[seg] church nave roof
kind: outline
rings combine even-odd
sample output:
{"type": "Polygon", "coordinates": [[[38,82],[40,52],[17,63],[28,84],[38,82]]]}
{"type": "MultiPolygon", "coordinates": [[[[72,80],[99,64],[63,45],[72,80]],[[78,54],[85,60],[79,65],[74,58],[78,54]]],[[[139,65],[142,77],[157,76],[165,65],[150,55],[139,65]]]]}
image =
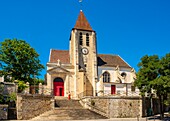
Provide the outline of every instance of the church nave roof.
{"type": "MultiPolygon", "coordinates": [[[[116,67],[118,66],[120,67],[131,68],[129,64],[124,61],[121,57],[117,55],[105,54],[98,54],[97,56],[97,60],[98,66],[116,67]]],[[[56,63],[58,62],[58,58],[59,59],[61,63],[65,64],[69,64],[70,63],[70,59],[69,52],[68,50],[56,50],[52,49],[50,55],[50,60],[48,60],[52,63],[56,63]]]]}

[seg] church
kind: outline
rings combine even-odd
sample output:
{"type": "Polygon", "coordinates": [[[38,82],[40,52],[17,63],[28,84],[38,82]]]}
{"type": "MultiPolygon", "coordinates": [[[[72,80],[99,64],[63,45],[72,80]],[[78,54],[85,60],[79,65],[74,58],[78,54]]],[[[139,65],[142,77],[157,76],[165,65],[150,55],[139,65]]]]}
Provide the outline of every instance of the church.
{"type": "Polygon", "coordinates": [[[106,54],[100,54],[97,52],[96,37],[96,32],[92,28],[85,16],[82,10],[81,10],[76,21],[75,25],[71,31],[69,42],[69,50],[60,50],[50,49],[49,62],[47,62],[47,72],[45,81],[47,85],[46,86],[49,90],[47,93],[51,94],[55,96],[63,96],[67,97],[70,94],[72,98],[78,98],[84,96],[102,96],[129,95],[136,91],[134,86],[133,86],[136,76],[135,70],[125,61],[118,55],[106,54]]]}

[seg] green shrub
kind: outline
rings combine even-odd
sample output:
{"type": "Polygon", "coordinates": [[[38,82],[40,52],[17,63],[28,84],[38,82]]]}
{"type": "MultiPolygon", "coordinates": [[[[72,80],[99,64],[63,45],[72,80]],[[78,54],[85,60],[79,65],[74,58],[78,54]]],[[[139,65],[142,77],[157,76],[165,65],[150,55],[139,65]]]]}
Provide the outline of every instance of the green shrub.
{"type": "Polygon", "coordinates": [[[16,101],[17,97],[16,98],[16,93],[12,92],[13,93],[9,94],[6,101],[9,102],[11,102],[16,101]]]}
{"type": "Polygon", "coordinates": [[[26,87],[27,89],[27,86],[24,81],[18,81],[18,92],[20,93],[24,90],[25,90],[26,87]]]}

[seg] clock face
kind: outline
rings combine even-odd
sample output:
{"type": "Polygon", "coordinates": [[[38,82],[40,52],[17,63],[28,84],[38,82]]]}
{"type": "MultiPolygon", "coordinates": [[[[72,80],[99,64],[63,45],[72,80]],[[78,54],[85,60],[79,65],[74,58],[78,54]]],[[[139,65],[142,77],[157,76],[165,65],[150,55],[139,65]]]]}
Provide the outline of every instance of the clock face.
{"type": "Polygon", "coordinates": [[[81,50],[83,54],[87,55],[88,53],[89,52],[87,48],[82,48],[81,50]]]}

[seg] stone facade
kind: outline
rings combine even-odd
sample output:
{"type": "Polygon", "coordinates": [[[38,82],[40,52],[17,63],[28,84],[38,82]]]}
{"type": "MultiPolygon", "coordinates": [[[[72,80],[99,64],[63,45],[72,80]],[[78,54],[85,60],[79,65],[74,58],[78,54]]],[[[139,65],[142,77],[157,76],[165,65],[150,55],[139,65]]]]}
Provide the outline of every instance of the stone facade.
{"type": "Polygon", "coordinates": [[[54,101],[52,97],[50,96],[46,96],[36,95],[38,96],[32,95],[18,95],[17,98],[17,119],[20,120],[27,120],[35,117],[45,112],[54,108],[54,101]]]}
{"type": "Polygon", "coordinates": [[[143,115],[143,111],[142,106],[143,108],[142,99],[139,97],[129,97],[125,96],[127,97],[86,97],[82,98],[81,102],[84,106],[85,107],[97,112],[108,117],[109,118],[129,118],[142,117],[143,115]]]}

